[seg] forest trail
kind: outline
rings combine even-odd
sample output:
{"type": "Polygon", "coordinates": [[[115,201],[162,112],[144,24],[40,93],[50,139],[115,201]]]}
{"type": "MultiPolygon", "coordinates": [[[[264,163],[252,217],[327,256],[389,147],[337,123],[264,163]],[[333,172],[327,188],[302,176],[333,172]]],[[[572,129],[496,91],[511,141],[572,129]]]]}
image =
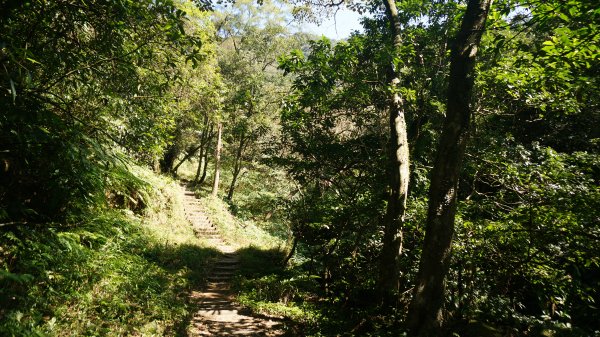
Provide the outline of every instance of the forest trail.
{"type": "Polygon", "coordinates": [[[239,257],[234,247],[223,240],[216,228],[200,207],[199,201],[195,196],[193,192],[183,187],[182,192],[184,196],[184,206],[186,217],[192,225],[197,236],[207,239],[221,254],[213,264],[208,277],[208,282],[204,289],[192,291],[190,297],[196,308],[196,312],[192,316],[188,330],[188,336],[280,336],[284,335],[281,322],[273,319],[254,316],[246,312],[233,301],[230,289],[230,282],[239,266],[239,257]]]}

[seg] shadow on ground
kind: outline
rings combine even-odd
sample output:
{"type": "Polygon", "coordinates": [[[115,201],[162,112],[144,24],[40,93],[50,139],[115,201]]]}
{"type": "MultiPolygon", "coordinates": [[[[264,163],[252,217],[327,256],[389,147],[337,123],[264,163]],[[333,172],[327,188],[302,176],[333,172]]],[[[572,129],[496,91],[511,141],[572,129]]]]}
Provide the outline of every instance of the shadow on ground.
{"type": "MultiPolygon", "coordinates": [[[[213,248],[200,247],[196,245],[183,244],[181,245],[156,245],[146,253],[146,257],[151,261],[157,264],[172,274],[177,274],[181,276],[181,284],[170,285],[178,288],[179,296],[179,300],[187,305],[188,313],[184,319],[177,323],[165,333],[168,335],[183,336],[187,336],[187,328],[193,317],[197,309],[197,305],[190,300],[190,293],[195,289],[200,289],[205,287],[211,261],[215,259],[221,253],[213,248]],[[187,287],[182,285],[187,283],[187,287]]],[[[170,286],[165,284],[165,287],[170,286]]]]}
{"type": "Polygon", "coordinates": [[[265,250],[252,246],[239,249],[235,252],[240,256],[240,265],[239,274],[247,278],[257,278],[268,275],[281,273],[284,269],[283,261],[286,259],[287,253],[277,248],[265,250]]]}

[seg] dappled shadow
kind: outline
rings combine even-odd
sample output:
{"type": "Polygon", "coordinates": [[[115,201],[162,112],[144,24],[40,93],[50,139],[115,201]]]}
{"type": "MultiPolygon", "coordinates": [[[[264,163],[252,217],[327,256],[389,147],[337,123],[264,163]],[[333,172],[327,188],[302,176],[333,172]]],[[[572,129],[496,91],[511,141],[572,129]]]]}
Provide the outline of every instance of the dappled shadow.
{"type": "Polygon", "coordinates": [[[240,258],[240,267],[239,271],[240,275],[249,278],[257,278],[268,275],[281,273],[284,269],[284,261],[287,255],[287,252],[276,248],[266,250],[258,248],[254,246],[239,248],[236,252],[240,258]]]}
{"type": "Polygon", "coordinates": [[[192,336],[281,336],[285,333],[279,329],[283,327],[282,323],[277,323],[273,321],[266,321],[263,319],[257,319],[249,316],[245,316],[246,318],[236,320],[236,322],[223,322],[217,319],[216,321],[204,318],[196,318],[192,323],[193,325],[197,325],[204,331],[192,336]]]}
{"type": "Polygon", "coordinates": [[[146,253],[147,258],[173,273],[177,273],[183,270],[185,278],[191,282],[193,286],[198,287],[204,285],[211,261],[215,259],[221,253],[217,249],[210,247],[201,247],[197,245],[187,244],[182,244],[178,245],[156,245],[146,253]]]}
{"type": "Polygon", "coordinates": [[[281,330],[284,326],[283,320],[275,318],[270,318],[254,314],[249,310],[243,308],[233,302],[232,295],[227,282],[209,284],[208,288],[202,292],[193,294],[192,298],[196,302],[197,306],[196,313],[192,319],[188,336],[281,336],[285,333],[281,330]]]}
{"type": "MultiPolygon", "coordinates": [[[[187,336],[279,336],[290,335],[285,331],[291,331],[289,326],[292,322],[281,318],[269,317],[255,313],[235,303],[232,286],[235,282],[230,279],[211,282],[213,276],[208,275],[209,281],[202,291],[192,292],[191,299],[195,306],[194,310],[195,314],[191,317],[188,326],[187,336]]],[[[284,269],[281,262],[286,253],[276,250],[264,250],[254,247],[245,247],[232,253],[222,254],[220,258],[213,260],[217,266],[213,270],[212,274],[219,273],[218,265],[235,258],[236,264],[235,270],[232,275],[247,277],[261,277],[284,269]]]]}
{"type": "Polygon", "coordinates": [[[196,304],[190,301],[190,295],[194,289],[205,287],[208,274],[211,263],[220,253],[217,249],[213,248],[202,247],[190,244],[181,244],[179,245],[156,245],[146,252],[147,259],[155,263],[172,274],[180,275],[188,286],[179,285],[175,285],[180,296],[179,301],[190,305],[188,313],[184,319],[176,323],[169,329],[165,331],[166,335],[187,336],[187,328],[196,311],[196,304]]]}
{"type": "MultiPolygon", "coordinates": [[[[158,244],[148,247],[154,241],[137,227],[114,221],[91,223],[70,231],[63,231],[53,228],[19,228],[9,232],[0,232],[0,246],[11,237],[20,245],[13,250],[23,255],[13,269],[17,276],[12,279],[0,276],[0,325],[10,323],[5,318],[17,309],[21,312],[42,312],[47,317],[24,317],[28,324],[43,325],[45,320],[55,317],[71,320],[75,314],[86,322],[86,327],[74,325],[73,330],[75,334],[103,334],[109,331],[122,331],[126,334],[134,334],[134,329],[152,328],[154,320],[158,330],[173,317],[182,317],[190,305],[189,293],[205,284],[208,264],[220,253],[215,249],[192,245],[158,244]],[[57,308],[64,311],[61,306],[68,306],[75,309],[66,313],[58,313],[57,308]],[[28,294],[32,289],[40,295],[33,297],[28,294]],[[16,278],[20,274],[27,275],[20,278],[16,278]]],[[[29,335],[27,327],[15,321],[14,325],[0,326],[0,336],[8,329],[16,335],[29,335]]],[[[166,328],[165,335],[185,335],[186,327],[183,322],[166,328]]],[[[188,323],[192,316],[192,310],[187,319],[188,323]]]]}
{"type": "Polygon", "coordinates": [[[217,229],[199,206],[196,192],[186,188],[184,191],[185,209],[186,214],[197,235],[213,245],[220,252],[214,259],[210,259],[211,265],[201,269],[209,272],[204,275],[207,281],[204,287],[197,288],[189,294],[190,303],[194,309],[187,322],[181,324],[177,332],[183,336],[183,327],[187,325],[186,336],[284,336],[283,325],[284,320],[257,315],[235,303],[231,286],[239,276],[262,275],[273,272],[275,268],[281,269],[284,253],[277,250],[262,250],[254,247],[250,247],[236,250],[234,246],[225,241],[217,229]]]}

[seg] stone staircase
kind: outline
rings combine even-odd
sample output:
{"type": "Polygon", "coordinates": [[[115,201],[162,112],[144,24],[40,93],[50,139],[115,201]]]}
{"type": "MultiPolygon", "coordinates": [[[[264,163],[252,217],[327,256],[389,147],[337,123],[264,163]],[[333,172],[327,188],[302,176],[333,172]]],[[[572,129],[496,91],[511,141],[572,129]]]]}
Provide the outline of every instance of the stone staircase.
{"type": "Polygon", "coordinates": [[[234,247],[224,241],[216,227],[205,214],[201,207],[201,203],[196,197],[193,191],[184,186],[184,207],[187,220],[192,224],[195,234],[200,238],[207,240],[221,252],[221,254],[214,263],[207,279],[209,288],[220,287],[226,287],[231,279],[235,274],[239,266],[239,258],[234,247]]]}
{"type": "Polygon", "coordinates": [[[193,291],[190,296],[191,300],[196,304],[197,310],[191,319],[187,335],[192,336],[255,336],[274,337],[283,335],[282,324],[279,320],[255,316],[248,314],[234,302],[230,290],[230,282],[239,267],[239,257],[234,247],[223,240],[218,230],[202,210],[201,204],[192,191],[183,186],[186,218],[190,221],[197,236],[208,241],[221,252],[220,256],[215,260],[208,275],[206,288],[201,291],[193,291]]]}

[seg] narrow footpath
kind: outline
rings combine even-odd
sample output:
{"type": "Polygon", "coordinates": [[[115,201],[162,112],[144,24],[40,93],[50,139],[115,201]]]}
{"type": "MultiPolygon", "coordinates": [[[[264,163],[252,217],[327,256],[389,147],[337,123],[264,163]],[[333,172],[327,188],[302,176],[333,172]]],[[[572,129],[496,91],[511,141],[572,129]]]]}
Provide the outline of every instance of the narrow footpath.
{"type": "Polygon", "coordinates": [[[200,202],[195,196],[193,192],[183,186],[184,200],[184,206],[187,218],[194,228],[196,235],[209,241],[221,253],[212,266],[205,289],[192,292],[191,298],[197,310],[193,316],[188,331],[188,336],[280,336],[284,335],[281,322],[272,319],[252,316],[232,301],[232,295],[230,289],[230,282],[239,267],[239,257],[234,247],[223,240],[217,229],[202,210],[200,202]]]}

